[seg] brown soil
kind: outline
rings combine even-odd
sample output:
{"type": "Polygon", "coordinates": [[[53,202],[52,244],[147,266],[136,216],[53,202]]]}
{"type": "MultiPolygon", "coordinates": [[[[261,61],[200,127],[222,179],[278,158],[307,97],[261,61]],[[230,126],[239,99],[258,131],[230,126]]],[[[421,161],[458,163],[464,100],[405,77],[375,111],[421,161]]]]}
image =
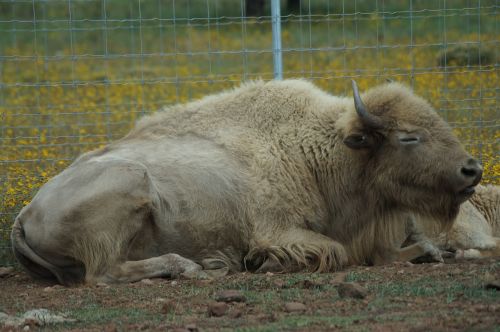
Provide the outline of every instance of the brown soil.
{"type": "Polygon", "coordinates": [[[244,273],[232,275],[215,280],[175,280],[157,279],[130,284],[120,285],[81,286],[72,288],[56,287],[32,279],[22,271],[0,279],[0,310],[10,315],[19,315],[31,309],[44,308],[56,313],[64,313],[78,322],[46,326],[45,329],[84,331],[162,330],[196,331],[217,330],[273,331],[282,330],[319,331],[337,329],[371,331],[500,331],[500,291],[494,285],[500,278],[500,258],[471,261],[451,261],[444,264],[422,264],[398,263],[377,267],[353,267],[341,272],[326,274],[257,274],[244,273]],[[234,302],[214,304],[219,293],[227,289],[237,290],[245,298],[240,302],[234,302]],[[353,282],[361,291],[361,296],[341,297],[338,292],[339,284],[346,281],[353,282]],[[212,310],[221,310],[221,315],[213,314],[212,310]]]}

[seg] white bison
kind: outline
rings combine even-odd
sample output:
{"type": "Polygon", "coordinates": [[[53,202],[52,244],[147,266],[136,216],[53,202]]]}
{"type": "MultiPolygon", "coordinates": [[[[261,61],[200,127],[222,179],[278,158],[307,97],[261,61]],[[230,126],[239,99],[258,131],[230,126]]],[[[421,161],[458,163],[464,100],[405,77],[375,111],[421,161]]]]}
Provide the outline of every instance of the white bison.
{"type": "Polygon", "coordinates": [[[483,173],[480,164],[465,152],[445,121],[440,118],[428,103],[403,86],[393,83],[377,87],[360,96],[353,81],[354,99],[333,96],[302,80],[247,83],[239,88],[183,105],[175,106],[141,120],[127,136],[103,148],[82,155],[69,167],[44,185],[16,219],[12,233],[13,248],[18,259],[34,276],[55,279],[64,284],[87,282],[128,282],[150,277],[169,276],[203,270],[256,271],[283,270],[335,271],[348,264],[376,264],[398,259],[411,259],[433,250],[425,239],[401,249],[401,238],[413,227],[416,215],[426,217],[446,226],[454,220],[462,203],[472,195],[483,173]]]}

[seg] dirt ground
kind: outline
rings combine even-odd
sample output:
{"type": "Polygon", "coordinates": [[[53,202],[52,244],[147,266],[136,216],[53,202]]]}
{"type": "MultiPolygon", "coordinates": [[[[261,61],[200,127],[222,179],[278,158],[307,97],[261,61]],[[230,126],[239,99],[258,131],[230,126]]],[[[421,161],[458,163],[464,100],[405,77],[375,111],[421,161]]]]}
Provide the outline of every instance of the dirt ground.
{"type": "MultiPolygon", "coordinates": [[[[302,331],[348,330],[353,331],[500,331],[500,291],[497,284],[500,279],[500,258],[471,261],[448,261],[444,263],[419,264],[399,263],[377,267],[353,267],[341,272],[325,274],[259,274],[241,273],[213,280],[172,280],[162,279],[144,280],[135,284],[84,286],[68,288],[35,281],[23,272],[17,271],[0,279],[0,312],[18,317],[28,310],[44,308],[54,313],[62,314],[76,321],[40,326],[40,322],[32,321],[19,325],[18,330],[113,331],[146,330],[211,331],[219,330],[262,331],[297,330],[302,331]],[[232,299],[219,299],[223,290],[237,290],[232,299]],[[354,288],[354,292],[343,294],[346,289],[354,288]]],[[[16,330],[4,324],[0,331],[16,330]]]]}

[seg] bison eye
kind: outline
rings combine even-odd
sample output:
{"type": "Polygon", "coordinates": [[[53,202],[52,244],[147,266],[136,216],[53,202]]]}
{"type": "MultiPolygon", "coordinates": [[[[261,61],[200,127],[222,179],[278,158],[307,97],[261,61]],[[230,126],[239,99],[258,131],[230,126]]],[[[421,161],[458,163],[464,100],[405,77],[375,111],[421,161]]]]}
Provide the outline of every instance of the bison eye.
{"type": "Polygon", "coordinates": [[[371,146],[371,143],[369,139],[366,135],[362,134],[351,134],[345,138],[343,142],[350,148],[353,149],[358,149],[367,148],[371,146]]]}
{"type": "Polygon", "coordinates": [[[407,145],[416,144],[420,142],[420,138],[417,136],[406,136],[408,137],[403,137],[399,138],[400,143],[404,145],[407,145]]]}

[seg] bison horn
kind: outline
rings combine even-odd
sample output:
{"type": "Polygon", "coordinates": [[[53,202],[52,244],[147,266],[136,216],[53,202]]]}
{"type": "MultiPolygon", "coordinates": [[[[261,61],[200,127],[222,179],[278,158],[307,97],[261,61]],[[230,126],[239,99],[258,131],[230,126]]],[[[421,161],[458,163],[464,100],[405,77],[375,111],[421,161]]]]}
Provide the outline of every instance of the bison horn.
{"type": "Polygon", "coordinates": [[[383,122],[381,118],[368,112],[360,96],[358,88],[355,80],[352,80],[352,84],[354,99],[355,108],[357,113],[364,125],[368,126],[369,128],[378,129],[382,129],[385,127],[383,122]]]}

